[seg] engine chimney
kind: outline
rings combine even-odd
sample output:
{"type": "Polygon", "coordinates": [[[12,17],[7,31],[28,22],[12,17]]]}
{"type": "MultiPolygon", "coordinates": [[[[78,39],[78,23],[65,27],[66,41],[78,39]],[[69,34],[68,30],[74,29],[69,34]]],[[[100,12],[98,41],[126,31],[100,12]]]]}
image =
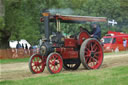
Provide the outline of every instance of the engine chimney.
{"type": "Polygon", "coordinates": [[[47,11],[43,12],[42,14],[44,18],[44,23],[45,31],[44,29],[45,33],[45,37],[48,41],[49,39],[50,32],[49,23],[49,19],[50,13],[47,11]]]}

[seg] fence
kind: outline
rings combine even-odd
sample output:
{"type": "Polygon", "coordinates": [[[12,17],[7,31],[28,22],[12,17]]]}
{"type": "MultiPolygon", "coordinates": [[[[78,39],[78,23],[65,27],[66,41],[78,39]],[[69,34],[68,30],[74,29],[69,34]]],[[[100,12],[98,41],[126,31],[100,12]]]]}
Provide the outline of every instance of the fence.
{"type": "Polygon", "coordinates": [[[39,53],[39,50],[37,49],[32,49],[30,50],[21,48],[19,49],[11,48],[13,49],[0,49],[0,59],[11,59],[20,58],[29,57],[34,54],[39,53]]]}

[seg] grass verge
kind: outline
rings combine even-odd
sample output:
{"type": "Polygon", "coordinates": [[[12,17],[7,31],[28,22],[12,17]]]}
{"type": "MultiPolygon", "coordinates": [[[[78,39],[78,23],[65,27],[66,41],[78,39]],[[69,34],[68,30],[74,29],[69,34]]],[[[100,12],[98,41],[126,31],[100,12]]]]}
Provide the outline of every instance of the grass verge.
{"type": "Polygon", "coordinates": [[[128,54],[128,51],[118,51],[120,52],[116,52],[104,53],[104,55],[113,55],[124,54],[128,54]]]}
{"type": "Polygon", "coordinates": [[[12,63],[21,62],[28,62],[29,61],[29,57],[25,58],[21,58],[17,59],[19,58],[15,59],[2,59],[0,60],[0,64],[12,63]]]}
{"type": "Polygon", "coordinates": [[[62,73],[50,75],[41,77],[25,79],[23,80],[9,80],[1,81],[0,84],[3,85],[127,85],[128,83],[128,66],[119,66],[121,67],[108,68],[100,70],[91,70],[87,71],[83,70],[79,72],[65,73],[67,74],[62,73]]]}

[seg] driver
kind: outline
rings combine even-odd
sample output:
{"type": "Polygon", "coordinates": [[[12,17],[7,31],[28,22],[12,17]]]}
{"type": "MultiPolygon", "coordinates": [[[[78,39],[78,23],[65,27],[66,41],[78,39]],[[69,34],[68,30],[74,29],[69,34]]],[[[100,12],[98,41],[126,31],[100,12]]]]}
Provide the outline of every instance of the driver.
{"type": "Polygon", "coordinates": [[[99,40],[101,37],[101,31],[100,26],[98,26],[95,22],[92,26],[93,29],[91,33],[91,37],[95,38],[99,40]]]}

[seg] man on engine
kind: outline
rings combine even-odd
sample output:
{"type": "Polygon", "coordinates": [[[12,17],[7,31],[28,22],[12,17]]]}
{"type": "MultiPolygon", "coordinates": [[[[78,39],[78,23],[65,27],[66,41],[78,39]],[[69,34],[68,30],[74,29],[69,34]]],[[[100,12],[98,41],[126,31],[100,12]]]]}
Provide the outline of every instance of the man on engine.
{"type": "Polygon", "coordinates": [[[98,26],[95,22],[92,26],[93,29],[91,33],[91,37],[95,38],[99,40],[101,37],[101,31],[100,26],[98,26]]]}

